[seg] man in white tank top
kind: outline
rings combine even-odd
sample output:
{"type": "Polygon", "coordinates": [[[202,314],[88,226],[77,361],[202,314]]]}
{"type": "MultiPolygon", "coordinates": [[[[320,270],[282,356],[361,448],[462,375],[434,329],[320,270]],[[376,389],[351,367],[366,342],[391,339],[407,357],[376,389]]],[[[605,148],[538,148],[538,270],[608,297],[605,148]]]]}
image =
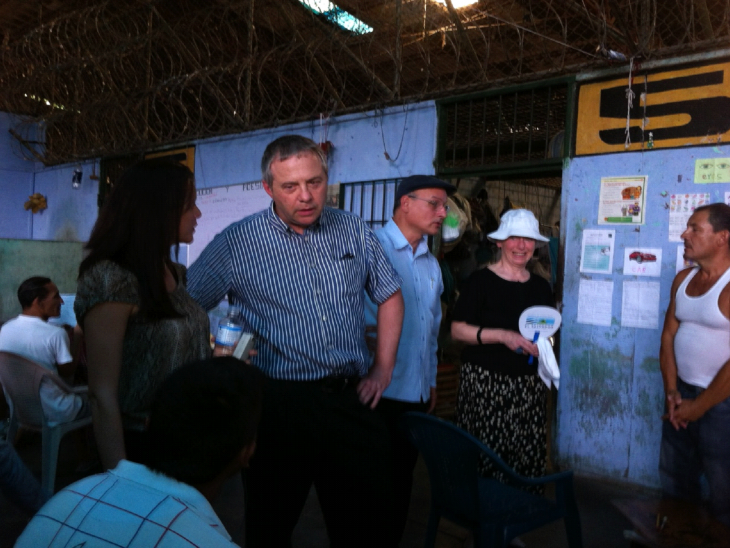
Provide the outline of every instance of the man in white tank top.
{"type": "Polygon", "coordinates": [[[685,247],[684,258],[695,262],[699,266],[681,271],[673,282],[661,340],[660,363],[666,397],[667,412],[664,416],[660,462],[660,475],[665,495],[699,502],[702,498],[700,478],[704,474],[708,482],[710,510],[717,519],[730,526],[730,206],[717,203],[698,208],[690,218],[682,237],[685,247]]]}

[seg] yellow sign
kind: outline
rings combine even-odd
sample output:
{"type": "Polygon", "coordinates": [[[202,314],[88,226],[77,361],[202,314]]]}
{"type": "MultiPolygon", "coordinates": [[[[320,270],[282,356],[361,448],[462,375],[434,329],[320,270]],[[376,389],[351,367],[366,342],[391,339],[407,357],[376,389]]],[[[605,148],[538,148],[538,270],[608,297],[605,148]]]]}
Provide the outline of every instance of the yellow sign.
{"type": "Polygon", "coordinates": [[[192,173],[195,173],[195,160],[194,162],[195,147],[184,147],[186,148],[173,149],[145,154],[145,159],[164,157],[182,164],[188,167],[192,173]]]}
{"type": "Polygon", "coordinates": [[[631,88],[634,93],[633,106],[629,109],[627,96],[628,76],[620,79],[580,86],[579,94],[576,141],[576,155],[581,155],[698,145],[727,141],[730,137],[730,62],[684,69],[634,76],[631,88]],[[629,127],[630,146],[625,148],[627,115],[630,114],[629,127]]]}

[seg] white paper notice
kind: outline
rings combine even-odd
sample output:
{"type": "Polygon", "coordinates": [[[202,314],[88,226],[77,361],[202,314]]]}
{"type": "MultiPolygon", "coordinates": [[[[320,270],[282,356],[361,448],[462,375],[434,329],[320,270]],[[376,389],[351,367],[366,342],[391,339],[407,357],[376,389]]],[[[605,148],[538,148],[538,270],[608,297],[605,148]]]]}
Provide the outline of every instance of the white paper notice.
{"type": "Polygon", "coordinates": [[[726,205],[730,205],[730,192],[725,192],[725,203],[726,205]]]}
{"type": "Polygon", "coordinates": [[[609,280],[606,281],[588,280],[581,279],[579,287],[577,322],[580,323],[604,326],[610,327],[611,323],[611,317],[613,290],[613,286],[614,282],[609,280]]]}
{"type": "Polygon", "coordinates": [[[594,230],[588,229],[583,231],[582,250],[582,255],[580,265],[580,272],[587,273],[596,273],[609,274],[612,272],[614,248],[615,244],[615,230],[594,230]]]}
{"type": "Polygon", "coordinates": [[[694,266],[695,262],[691,260],[687,260],[683,258],[684,250],[684,246],[680,244],[677,248],[676,273],[684,269],[694,266]]]}
{"type": "Polygon", "coordinates": [[[686,229],[689,218],[697,207],[710,203],[710,193],[696,193],[694,194],[672,194],[670,197],[669,220],[669,234],[668,241],[673,242],[682,242],[680,236],[686,229]]]}
{"type": "Polygon", "coordinates": [[[659,326],[659,314],[660,282],[638,282],[624,281],[623,286],[621,327],[630,327],[652,329],[657,329],[659,326]]]}
{"type": "Polygon", "coordinates": [[[661,273],[662,248],[651,248],[629,247],[624,250],[624,268],[623,275],[648,276],[652,276],[659,277],[661,273]]]}

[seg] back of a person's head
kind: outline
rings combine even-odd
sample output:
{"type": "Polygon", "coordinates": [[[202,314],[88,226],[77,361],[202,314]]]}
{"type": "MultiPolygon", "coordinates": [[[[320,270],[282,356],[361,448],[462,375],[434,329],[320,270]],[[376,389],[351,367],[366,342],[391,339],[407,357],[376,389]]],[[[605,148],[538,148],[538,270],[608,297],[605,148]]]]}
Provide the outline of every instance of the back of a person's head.
{"type": "Polygon", "coordinates": [[[30,308],[36,298],[43,300],[47,295],[49,291],[48,286],[51,282],[50,278],[39,276],[34,276],[23,281],[17,291],[18,300],[22,308],[25,309],[30,308]]]}
{"type": "Polygon", "coordinates": [[[144,463],[151,469],[188,484],[201,484],[212,480],[223,471],[242,450],[254,442],[261,412],[263,375],[254,367],[231,357],[209,359],[188,364],[174,371],[159,388],[151,408],[148,426],[148,452],[144,463]]]}

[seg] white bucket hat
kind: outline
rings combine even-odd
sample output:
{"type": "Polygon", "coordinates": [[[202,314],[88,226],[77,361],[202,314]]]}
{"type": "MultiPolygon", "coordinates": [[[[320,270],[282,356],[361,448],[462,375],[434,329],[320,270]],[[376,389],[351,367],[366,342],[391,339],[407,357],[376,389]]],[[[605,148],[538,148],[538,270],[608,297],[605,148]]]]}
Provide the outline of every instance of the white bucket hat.
{"type": "Polygon", "coordinates": [[[506,212],[502,215],[500,225],[498,230],[487,235],[491,241],[503,241],[512,236],[518,236],[528,238],[535,240],[538,246],[550,240],[540,234],[538,222],[534,215],[531,211],[524,209],[514,209],[506,212]]]}

